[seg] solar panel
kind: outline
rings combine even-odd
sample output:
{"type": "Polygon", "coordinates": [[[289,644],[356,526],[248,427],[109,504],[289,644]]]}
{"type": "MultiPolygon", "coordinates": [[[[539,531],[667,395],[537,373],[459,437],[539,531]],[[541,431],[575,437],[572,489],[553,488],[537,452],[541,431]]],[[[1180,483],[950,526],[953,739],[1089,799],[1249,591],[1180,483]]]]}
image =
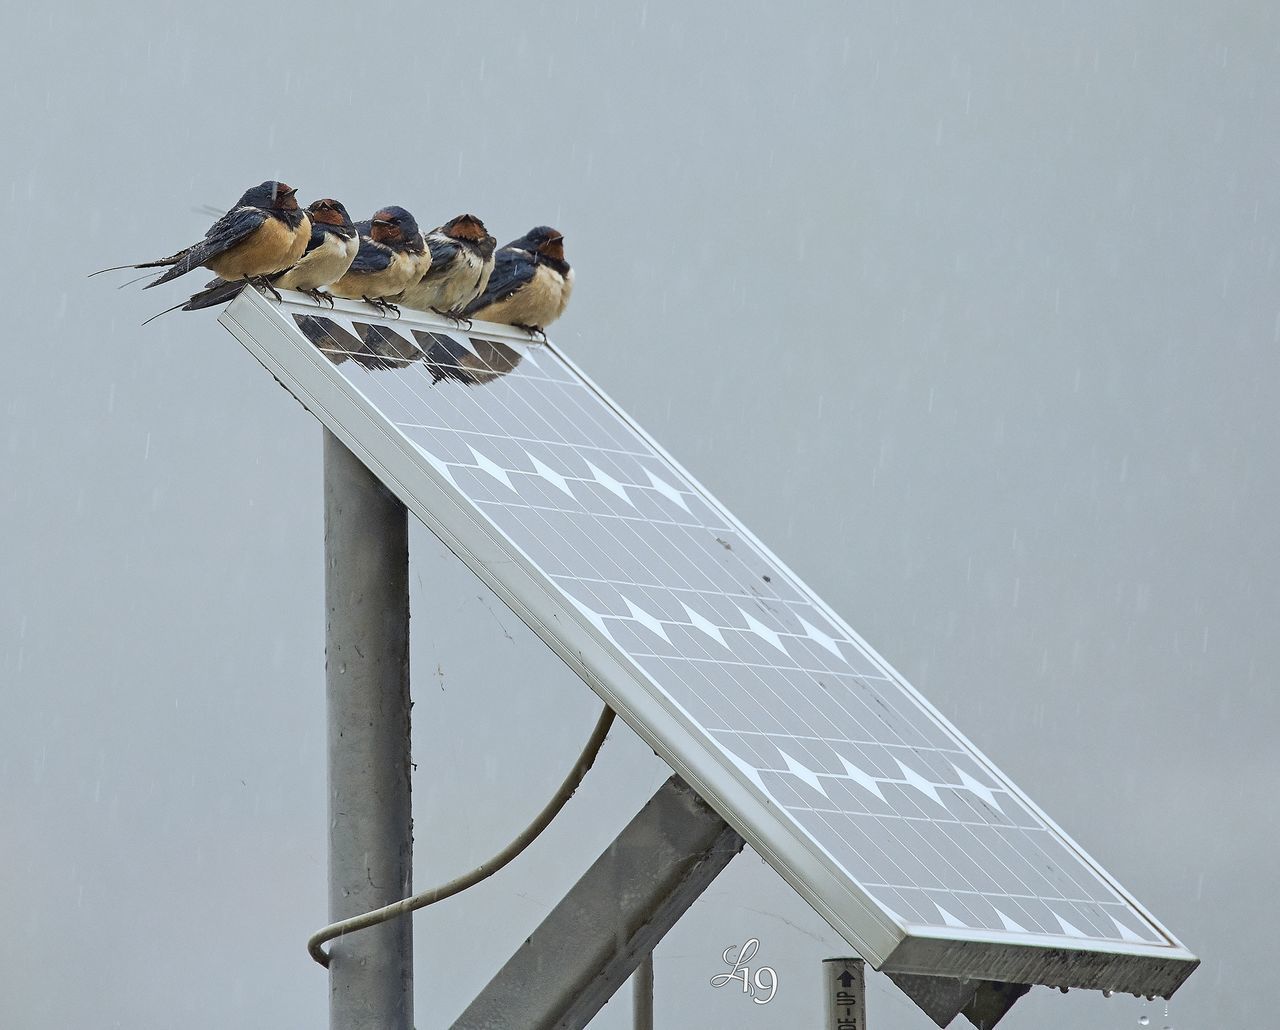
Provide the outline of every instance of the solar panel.
{"type": "Polygon", "coordinates": [[[468,330],[407,311],[399,321],[377,318],[355,303],[321,311],[310,301],[275,304],[248,289],[219,318],[268,370],[358,456],[694,788],[875,968],[909,973],[1169,995],[1199,962],[805,585],[551,343],[541,344],[510,328],[478,323],[468,330]]]}

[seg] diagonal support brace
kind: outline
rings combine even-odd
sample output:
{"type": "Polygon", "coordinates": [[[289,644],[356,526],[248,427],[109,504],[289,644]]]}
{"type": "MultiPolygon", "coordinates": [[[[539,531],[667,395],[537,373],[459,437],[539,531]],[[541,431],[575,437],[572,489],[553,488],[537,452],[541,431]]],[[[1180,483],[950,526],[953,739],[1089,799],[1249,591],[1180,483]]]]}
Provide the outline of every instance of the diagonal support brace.
{"type": "Polygon", "coordinates": [[[452,1030],[495,1030],[519,1026],[524,1030],[578,1030],[586,1025],[744,845],[743,838],[677,776],[665,783],[546,918],[453,1025],[452,1030]]]}

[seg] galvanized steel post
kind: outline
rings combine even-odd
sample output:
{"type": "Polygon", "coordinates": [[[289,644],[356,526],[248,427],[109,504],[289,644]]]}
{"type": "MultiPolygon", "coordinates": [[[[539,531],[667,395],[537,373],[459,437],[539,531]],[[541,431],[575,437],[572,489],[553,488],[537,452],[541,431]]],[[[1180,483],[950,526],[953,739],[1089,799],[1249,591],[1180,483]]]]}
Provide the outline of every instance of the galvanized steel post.
{"type": "MultiPolygon", "coordinates": [[[[329,790],[329,917],[335,922],[390,903],[411,894],[410,721],[409,675],[408,532],[406,508],[327,428],[324,432],[325,577],[329,790]]],[[[413,1030],[411,920],[407,915],[337,940],[332,944],[330,970],[330,1030],[413,1030]]]]}
{"type": "Polygon", "coordinates": [[[633,988],[633,1030],[653,1030],[654,1024],[654,977],[653,954],[651,950],[643,959],[632,976],[633,988]]]}

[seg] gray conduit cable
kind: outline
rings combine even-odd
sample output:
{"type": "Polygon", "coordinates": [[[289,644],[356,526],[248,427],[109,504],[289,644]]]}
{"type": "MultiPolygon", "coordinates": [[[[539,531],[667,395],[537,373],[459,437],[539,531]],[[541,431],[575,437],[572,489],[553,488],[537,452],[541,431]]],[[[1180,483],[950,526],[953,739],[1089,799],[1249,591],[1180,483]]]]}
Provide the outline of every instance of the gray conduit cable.
{"type": "Polygon", "coordinates": [[[375,910],[327,926],[313,934],[307,942],[307,950],[316,962],[327,968],[330,963],[330,956],[321,945],[343,936],[417,910],[462,892],[497,872],[523,851],[549,824],[573,795],[593,763],[615,718],[614,712],[606,705],[600,716],[591,735],[577,761],[555,794],[529,826],[500,852],[468,873],[445,884],[375,910]]]}

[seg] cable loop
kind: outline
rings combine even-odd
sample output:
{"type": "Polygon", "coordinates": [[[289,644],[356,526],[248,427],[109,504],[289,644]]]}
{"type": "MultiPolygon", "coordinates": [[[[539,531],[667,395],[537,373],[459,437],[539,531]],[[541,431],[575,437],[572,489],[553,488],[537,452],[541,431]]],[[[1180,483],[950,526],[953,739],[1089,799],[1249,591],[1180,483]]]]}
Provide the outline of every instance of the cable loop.
{"type": "Polygon", "coordinates": [[[442,885],[375,910],[331,924],[314,933],[307,942],[307,950],[317,963],[328,968],[332,956],[322,948],[324,944],[353,932],[373,926],[401,915],[407,914],[462,892],[494,874],[522,852],[550,823],[573,795],[594,762],[615,717],[615,713],[607,705],[600,716],[579,758],[555,794],[529,826],[504,849],[468,873],[442,885]]]}

